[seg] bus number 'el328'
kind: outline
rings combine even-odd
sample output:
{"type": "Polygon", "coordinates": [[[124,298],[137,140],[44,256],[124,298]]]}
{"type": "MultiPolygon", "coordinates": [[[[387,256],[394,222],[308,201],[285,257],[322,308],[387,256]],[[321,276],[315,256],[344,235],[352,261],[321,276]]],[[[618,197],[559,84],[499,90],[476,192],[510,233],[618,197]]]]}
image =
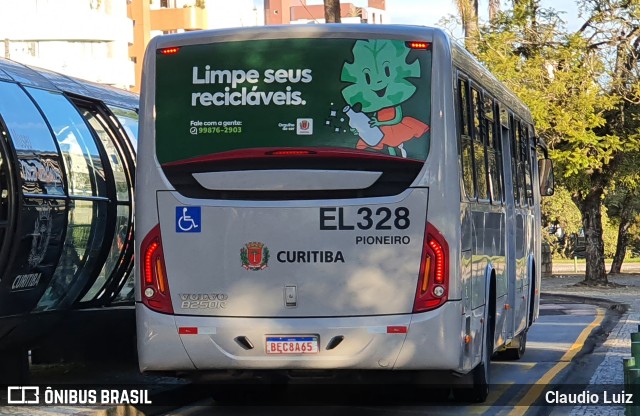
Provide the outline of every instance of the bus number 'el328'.
{"type": "Polygon", "coordinates": [[[381,207],[374,210],[368,207],[362,207],[357,210],[356,217],[345,220],[344,208],[340,207],[336,208],[324,207],[319,210],[320,230],[352,230],[356,229],[363,230],[368,230],[372,229],[379,230],[393,230],[391,229],[404,230],[410,227],[409,209],[405,207],[398,207],[393,210],[387,207],[381,207]]]}

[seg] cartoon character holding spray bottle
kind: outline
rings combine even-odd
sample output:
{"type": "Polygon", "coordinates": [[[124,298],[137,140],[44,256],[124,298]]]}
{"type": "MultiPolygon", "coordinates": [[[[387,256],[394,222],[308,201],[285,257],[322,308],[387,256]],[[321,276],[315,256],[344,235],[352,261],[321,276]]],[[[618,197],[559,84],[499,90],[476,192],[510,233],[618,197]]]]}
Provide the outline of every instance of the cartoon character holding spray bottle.
{"type": "Polygon", "coordinates": [[[401,104],[411,98],[417,89],[407,78],[416,78],[420,76],[420,62],[416,60],[408,64],[406,58],[410,51],[403,41],[387,40],[357,40],[352,50],[354,59],[352,63],[344,62],[340,79],[351,84],[342,90],[342,94],[348,105],[343,110],[349,118],[349,124],[360,139],[356,145],[357,149],[371,148],[383,151],[385,144],[389,149],[389,153],[395,155],[398,148],[402,157],[407,157],[403,144],[411,139],[420,137],[430,130],[428,125],[412,117],[403,116],[401,104]]]}

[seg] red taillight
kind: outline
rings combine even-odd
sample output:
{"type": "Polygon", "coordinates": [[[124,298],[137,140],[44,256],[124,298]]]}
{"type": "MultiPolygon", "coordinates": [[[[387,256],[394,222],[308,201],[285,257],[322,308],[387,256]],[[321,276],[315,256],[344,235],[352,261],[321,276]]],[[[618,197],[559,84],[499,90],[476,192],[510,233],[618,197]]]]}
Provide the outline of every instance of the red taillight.
{"type": "Polygon", "coordinates": [[[179,47],[168,47],[166,48],[162,48],[157,50],[158,53],[164,55],[172,55],[178,53],[180,49],[179,47]]]}
{"type": "Polygon", "coordinates": [[[151,285],[153,282],[153,262],[152,260],[158,249],[160,245],[157,241],[153,241],[147,248],[145,251],[144,262],[144,276],[146,285],[151,285]]]}
{"type": "Polygon", "coordinates": [[[408,41],[407,43],[406,41],[406,46],[412,49],[416,49],[425,50],[429,49],[430,45],[431,44],[427,42],[415,41],[408,41]]]}
{"type": "Polygon", "coordinates": [[[173,309],[166,274],[166,269],[163,256],[162,243],[160,232],[160,226],[156,225],[144,239],[141,245],[141,250],[143,261],[141,267],[141,295],[143,304],[155,311],[165,313],[173,314],[173,309]]]}
{"type": "Polygon", "coordinates": [[[442,284],[444,280],[444,263],[445,259],[444,252],[441,245],[434,239],[429,239],[428,242],[429,247],[431,248],[435,255],[434,280],[434,282],[438,284],[442,284]]]}
{"type": "Polygon", "coordinates": [[[422,312],[434,309],[440,306],[446,302],[448,298],[449,281],[448,268],[449,255],[447,242],[439,231],[427,222],[423,247],[423,251],[414,305],[413,312],[422,312]]]}

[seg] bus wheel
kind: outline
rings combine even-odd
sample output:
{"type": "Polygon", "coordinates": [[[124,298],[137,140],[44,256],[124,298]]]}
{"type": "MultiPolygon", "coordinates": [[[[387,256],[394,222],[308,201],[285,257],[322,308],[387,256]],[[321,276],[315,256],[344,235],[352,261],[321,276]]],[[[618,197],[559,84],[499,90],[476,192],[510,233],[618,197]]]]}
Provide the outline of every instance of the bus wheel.
{"type": "Polygon", "coordinates": [[[519,360],[524,354],[526,350],[527,335],[527,331],[523,331],[517,336],[518,340],[518,348],[508,348],[505,350],[498,353],[498,357],[501,359],[512,360],[519,360]]]}

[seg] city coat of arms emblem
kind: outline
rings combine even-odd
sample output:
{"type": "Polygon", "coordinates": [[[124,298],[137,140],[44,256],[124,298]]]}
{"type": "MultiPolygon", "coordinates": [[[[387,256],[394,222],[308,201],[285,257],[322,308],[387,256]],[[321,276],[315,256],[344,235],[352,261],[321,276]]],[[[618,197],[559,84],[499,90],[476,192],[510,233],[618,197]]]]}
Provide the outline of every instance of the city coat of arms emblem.
{"type": "Polygon", "coordinates": [[[270,255],[269,250],[263,243],[257,242],[251,242],[246,244],[240,251],[240,255],[243,269],[255,271],[262,270],[267,268],[270,255]]]}

